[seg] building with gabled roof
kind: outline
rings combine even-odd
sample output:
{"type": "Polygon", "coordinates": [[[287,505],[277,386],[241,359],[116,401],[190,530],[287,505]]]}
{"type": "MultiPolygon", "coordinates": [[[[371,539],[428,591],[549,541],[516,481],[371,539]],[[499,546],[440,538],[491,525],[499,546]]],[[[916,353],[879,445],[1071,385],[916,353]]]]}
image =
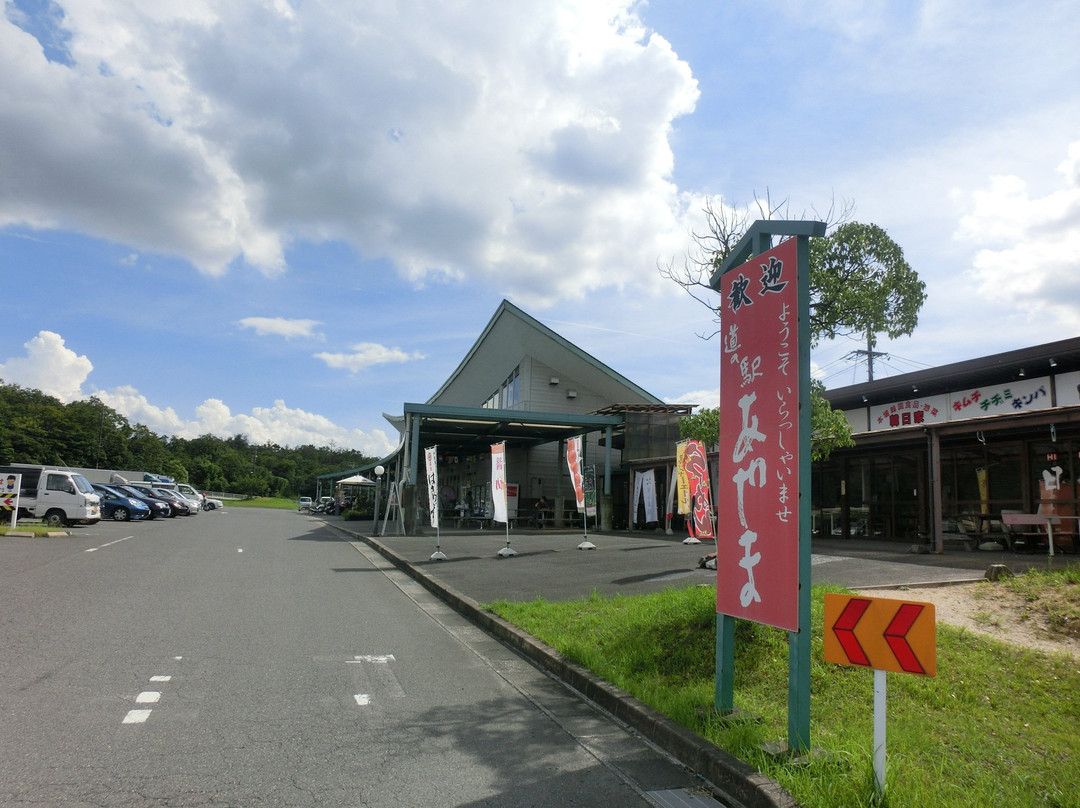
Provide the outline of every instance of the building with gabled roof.
{"type": "MultiPolygon", "coordinates": [[[[427,496],[415,497],[416,491],[424,492],[423,450],[433,446],[438,449],[440,506],[443,512],[491,514],[490,453],[492,444],[505,442],[508,490],[517,494],[517,509],[525,509],[542,495],[554,503],[556,522],[575,506],[565,459],[565,440],[584,434],[584,464],[596,467],[596,487],[605,517],[619,524],[625,498],[614,493],[628,488],[623,462],[630,456],[654,453],[657,439],[670,446],[678,439],[678,418],[692,411],[691,405],[668,405],[504,299],[454,372],[425,403],[404,402],[402,415],[385,415],[401,435],[397,449],[380,463],[398,486],[407,531],[422,523],[418,515],[427,496]],[[627,413],[632,413],[633,428],[627,433],[627,413]]],[[[376,464],[327,477],[373,471],[376,464]]]]}

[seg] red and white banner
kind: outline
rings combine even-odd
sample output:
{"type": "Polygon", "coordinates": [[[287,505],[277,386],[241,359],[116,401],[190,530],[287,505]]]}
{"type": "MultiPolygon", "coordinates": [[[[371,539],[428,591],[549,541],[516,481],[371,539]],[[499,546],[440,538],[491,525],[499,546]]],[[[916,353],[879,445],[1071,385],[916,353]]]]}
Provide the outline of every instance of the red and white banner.
{"type": "Polygon", "coordinates": [[[425,451],[425,458],[430,520],[430,525],[434,528],[439,528],[439,495],[437,467],[437,447],[427,447],[425,451]]]}
{"type": "Polygon", "coordinates": [[[567,449],[566,458],[570,476],[574,488],[577,508],[581,512],[585,507],[584,484],[582,474],[582,436],[576,436],[567,440],[567,449]]]}
{"type": "Polygon", "coordinates": [[[717,506],[720,517],[717,540],[717,612],[797,632],[798,628],[799,492],[799,423],[798,256],[796,239],[791,239],[722,275],[720,290],[723,296],[720,383],[720,446],[717,506]]]}
{"type": "Polygon", "coordinates": [[[685,443],[681,457],[683,471],[687,481],[690,517],[694,528],[693,535],[699,539],[710,539],[714,537],[708,468],[704,443],[699,440],[689,440],[685,443]]]}
{"type": "Polygon", "coordinates": [[[493,510],[493,521],[506,523],[508,521],[505,456],[505,442],[491,445],[492,488],[493,510]]]}

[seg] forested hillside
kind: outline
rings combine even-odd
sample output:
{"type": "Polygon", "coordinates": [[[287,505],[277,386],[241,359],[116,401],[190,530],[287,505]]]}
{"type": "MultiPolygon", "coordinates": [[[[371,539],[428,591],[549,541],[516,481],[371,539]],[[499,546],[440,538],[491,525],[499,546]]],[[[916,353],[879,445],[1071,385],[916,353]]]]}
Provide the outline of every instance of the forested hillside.
{"type": "Polygon", "coordinates": [[[134,424],[96,398],[66,404],[38,390],[0,382],[0,466],[12,463],[56,464],[60,466],[139,470],[168,475],[203,490],[286,497],[315,494],[317,475],[361,466],[375,459],[356,451],[306,445],[292,448],[271,444],[252,444],[243,434],[224,439],[208,434],[189,440],[156,434],[142,424],[134,424]]]}

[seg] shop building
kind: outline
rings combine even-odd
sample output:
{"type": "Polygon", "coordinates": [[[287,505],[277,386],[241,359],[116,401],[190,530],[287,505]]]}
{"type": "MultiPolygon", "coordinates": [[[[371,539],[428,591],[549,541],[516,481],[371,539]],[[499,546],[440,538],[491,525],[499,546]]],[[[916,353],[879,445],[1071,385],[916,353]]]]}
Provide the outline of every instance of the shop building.
{"type": "Polygon", "coordinates": [[[844,411],[852,427],[856,447],[835,451],[828,461],[814,465],[812,492],[815,535],[926,543],[939,552],[949,541],[962,541],[970,547],[985,539],[1002,539],[1001,512],[1064,516],[1054,531],[1066,546],[1077,547],[1077,485],[1080,461],[1080,337],[831,390],[826,394],[833,407],[844,411]]]}

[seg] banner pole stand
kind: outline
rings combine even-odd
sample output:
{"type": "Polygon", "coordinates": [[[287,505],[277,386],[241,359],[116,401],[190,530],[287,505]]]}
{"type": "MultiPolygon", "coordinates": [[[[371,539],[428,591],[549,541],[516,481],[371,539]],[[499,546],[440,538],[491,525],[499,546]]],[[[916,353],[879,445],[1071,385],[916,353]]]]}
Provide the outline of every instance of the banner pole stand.
{"type": "Polygon", "coordinates": [[[509,531],[509,521],[506,522],[506,546],[498,551],[498,555],[502,557],[508,557],[517,555],[517,553],[511,546],[509,531]]]}
{"type": "Polygon", "coordinates": [[[579,544],[577,549],[582,550],[589,550],[596,549],[596,545],[588,540],[588,527],[587,518],[588,520],[587,508],[583,514],[583,518],[584,540],[579,544]]]}
{"type": "Polygon", "coordinates": [[[430,560],[435,560],[437,561],[446,560],[446,555],[441,551],[440,534],[440,527],[436,526],[436,551],[430,556],[430,560]]]}

